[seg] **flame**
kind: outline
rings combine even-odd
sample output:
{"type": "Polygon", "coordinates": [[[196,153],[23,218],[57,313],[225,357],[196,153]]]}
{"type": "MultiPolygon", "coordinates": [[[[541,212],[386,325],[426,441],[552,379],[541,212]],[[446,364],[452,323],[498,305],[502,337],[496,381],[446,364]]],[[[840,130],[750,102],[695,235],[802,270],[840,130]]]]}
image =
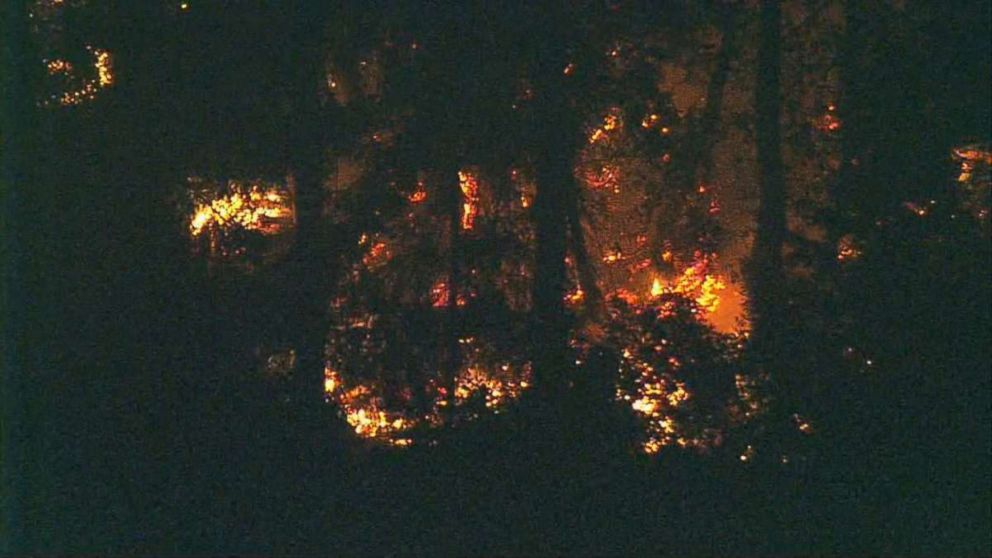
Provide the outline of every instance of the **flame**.
{"type": "MultiPolygon", "coordinates": [[[[445,278],[439,278],[432,286],[430,296],[431,294],[432,307],[437,308],[447,308],[450,298],[450,288],[445,278]]],[[[464,293],[459,293],[456,300],[456,305],[463,308],[467,303],[464,293]]]]}
{"type": "Polygon", "coordinates": [[[720,304],[719,292],[726,289],[726,284],[722,276],[707,273],[708,260],[704,258],[697,261],[694,265],[687,267],[679,277],[673,282],[665,282],[659,277],[654,277],[650,290],[651,297],[656,298],[664,294],[676,294],[686,296],[693,299],[699,307],[709,313],[715,312],[720,304]]]}
{"type": "Polygon", "coordinates": [[[653,280],[651,288],[650,293],[652,297],[658,297],[664,294],[665,290],[660,279],[656,277],[653,280]]]}
{"type": "MultiPolygon", "coordinates": [[[[328,366],[325,370],[325,399],[337,404],[346,421],[358,437],[386,443],[393,446],[406,447],[413,444],[414,440],[403,435],[418,426],[440,427],[446,423],[440,409],[449,405],[448,392],[444,387],[436,387],[432,411],[422,416],[386,408],[384,399],[379,394],[382,386],[371,380],[349,387],[339,372],[328,366]]],[[[524,390],[531,386],[531,369],[529,363],[517,366],[504,362],[497,365],[498,372],[492,371],[478,363],[470,363],[461,370],[456,379],[453,394],[454,406],[459,407],[480,396],[486,409],[497,411],[511,401],[517,399],[524,390]]],[[[474,338],[459,339],[461,345],[472,346],[475,342],[474,338]]]]}
{"type": "Polygon", "coordinates": [[[577,305],[581,303],[584,299],[584,292],[580,287],[576,287],[574,290],[566,294],[564,298],[564,302],[569,305],[577,305]]]}
{"type": "Polygon", "coordinates": [[[815,128],[826,133],[831,133],[840,130],[842,126],[841,120],[835,115],[836,107],[833,103],[827,106],[827,111],[817,118],[814,123],[815,128]]]}
{"type": "Polygon", "coordinates": [[[47,61],[46,65],[49,75],[55,75],[61,73],[70,73],[73,69],[72,64],[67,61],[60,59],[47,61]]]}
{"type": "Polygon", "coordinates": [[[603,165],[595,166],[586,169],[582,176],[589,187],[593,189],[611,189],[616,193],[620,193],[619,184],[621,174],[619,168],[613,165],[607,164],[603,165]]]}
{"type": "Polygon", "coordinates": [[[473,173],[469,171],[458,171],[459,184],[463,197],[462,208],[461,227],[465,230],[472,230],[475,224],[475,220],[478,215],[479,209],[479,186],[478,177],[473,173]]]}
{"type": "MultiPolygon", "coordinates": [[[[382,399],[376,396],[371,385],[360,384],[348,390],[339,373],[331,368],[325,366],[325,397],[336,402],[340,407],[347,422],[358,436],[364,438],[387,439],[392,436],[410,429],[415,423],[401,413],[391,412],[384,409],[382,399]]],[[[409,441],[392,440],[399,445],[408,445],[409,441]]]]}
{"type": "MultiPolygon", "coordinates": [[[[53,98],[62,106],[73,106],[94,99],[100,90],[114,84],[113,61],[112,56],[108,51],[90,46],[85,47],[94,57],[93,68],[96,74],[95,78],[85,78],[80,81],[76,81],[77,87],[65,91],[53,98]]],[[[75,71],[74,67],[70,62],[61,59],[45,60],[47,73],[51,76],[64,75],[71,80],[75,71]]]]}
{"type": "Polygon", "coordinates": [[[418,189],[409,195],[408,200],[412,203],[417,204],[422,202],[427,199],[427,192],[424,190],[420,190],[418,189]]]}
{"type": "Polygon", "coordinates": [[[282,192],[276,187],[263,188],[259,185],[246,186],[232,181],[229,186],[232,191],[227,195],[220,196],[196,206],[190,221],[190,234],[195,237],[213,229],[243,228],[249,230],[254,230],[266,235],[275,234],[282,231],[282,225],[278,222],[292,215],[292,210],[282,192]]]}
{"type": "Polygon", "coordinates": [[[610,132],[617,130],[623,125],[617,109],[612,109],[604,117],[601,125],[593,129],[588,138],[588,143],[593,144],[607,139],[610,132]]]}
{"type": "Polygon", "coordinates": [[[98,73],[98,81],[101,88],[109,86],[114,83],[112,60],[110,53],[105,50],[99,49],[92,49],[96,59],[95,66],[98,73]]]}
{"type": "Polygon", "coordinates": [[[363,257],[362,262],[366,267],[371,268],[381,266],[390,260],[392,256],[392,252],[386,242],[378,241],[372,245],[363,257]]]}
{"type": "Polygon", "coordinates": [[[848,234],[840,238],[838,242],[837,255],[837,260],[842,262],[856,260],[862,255],[862,250],[859,248],[853,235],[848,234]]]}

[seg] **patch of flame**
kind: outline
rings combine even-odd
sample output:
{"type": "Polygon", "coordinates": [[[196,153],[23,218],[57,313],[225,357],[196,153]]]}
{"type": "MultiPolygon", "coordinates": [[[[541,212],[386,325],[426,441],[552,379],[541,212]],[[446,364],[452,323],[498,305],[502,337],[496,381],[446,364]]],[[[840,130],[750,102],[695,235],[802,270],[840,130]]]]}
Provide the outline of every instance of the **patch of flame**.
{"type": "MultiPolygon", "coordinates": [[[[71,106],[78,105],[95,98],[99,91],[114,84],[113,59],[109,51],[86,45],[86,49],[94,56],[93,69],[96,74],[95,78],[84,78],[76,88],[65,91],[52,98],[63,106],[71,106]]],[[[70,62],[61,59],[45,60],[47,73],[52,76],[59,75],[67,76],[71,79],[75,71],[74,67],[70,62]]]]}
{"type": "Polygon", "coordinates": [[[461,227],[465,230],[472,230],[475,225],[475,221],[479,211],[479,187],[478,178],[475,173],[468,171],[459,171],[458,174],[460,189],[463,195],[461,218],[461,227]]]}
{"type": "Polygon", "coordinates": [[[232,182],[230,185],[231,193],[197,205],[190,220],[190,234],[195,237],[213,229],[241,228],[256,231],[266,235],[276,234],[282,230],[278,220],[291,216],[292,210],[283,193],[276,187],[263,188],[260,184],[247,186],[232,182]]]}
{"type": "Polygon", "coordinates": [[[588,143],[593,144],[607,139],[610,133],[622,127],[622,122],[618,109],[612,109],[603,118],[602,124],[593,129],[588,138],[588,143]]]}

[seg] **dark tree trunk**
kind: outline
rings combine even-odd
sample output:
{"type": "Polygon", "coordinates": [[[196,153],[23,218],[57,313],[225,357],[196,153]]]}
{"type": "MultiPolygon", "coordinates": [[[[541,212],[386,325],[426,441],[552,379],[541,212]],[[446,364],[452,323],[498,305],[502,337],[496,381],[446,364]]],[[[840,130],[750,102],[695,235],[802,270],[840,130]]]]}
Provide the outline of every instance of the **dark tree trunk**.
{"type": "Polygon", "coordinates": [[[325,137],[319,91],[325,82],[323,56],[321,51],[324,14],[323,9],[313,8],[296,15],[301,18],[294,27],[297,32],[292,39],[297,42],[289,61],[296,67],[291,91],[295,117],[290,143],[291,172],[295,181],[296,241],[291,253],[290,267],[292,275],[289,286],[294,292],[295,318],[291,335],[296,352],[293,392],[301,412],[317,411],[323,400],[324,366],[324,350],[328,324],[328,302],[330,282],[329,236],[323,216],[326,196],[323,180],[325,176],[323,162],[325,137]]]}
{"type": "Polygon", "coordinates": [[[532,342],[536,395],[551,400],[563,395],[568,383],[567,373],[570,369],[568,355],[569,325],[563,301],[567,285],[565,261],[567,246],[570,205],[574,205],[578,186],[572,172],[579,147],[579,122],[571,102],[575,76],[564,72],[565,65],[575,61],[577,54],[568,48],[574,45],[573,15],[554,5],[534,9],[533,21],[542,31],[533,35],[535,89],[532,151],[534,155],[536,190],[533,212],[536,236],[536,264],[532,298],[533,302],[532,342]]]}
{"type": "Polygon", "coordinates": [[[723,7],[720,30],[722,38],[715,66],[707,87],[706,104],[699,126],[698,136],[698,158],[694,167],[694,176],[697,182],[709,185],[713,169],[713,155],[714,147],[718,140],[725,87],[729,77],[731,62],[737,51],[735,28],[737,17],[736,7],[723,7]]]}
{"type": "Polygon", "coordinates": [[[449,409],[453,408],[454,392],[461,363],[461,351],[459,342],[460,330],[459,312],[457,303],[459,290],[461,286],[461,260],[463,256],[461,222],[462,209],[459,170],[455,162],[442,167],[442,184],[451,184],[451,188],[444,188],[448,192],[447,208],[449,228],[449,250],[447,266],[447,301],[445,327],[445,368],[443,380],[448,391],[449,409]]]}
{"type": "Polygon", "coordinates": [[[780,128],[781,96],[780,76],[781,70],[781,18],[779,2],[773,0],[764,0],[761,5],[761,24],[756,95],[758,164],[760,189],[760,201],[755,242],[750,269],[752,304],[752,318],[754,326],[753,340],[758,351],[773,366],[780,355],[783,280],[782,250],[786,232],[786,191],[781,150],[781,132],[780,128]]]}
{"type": "Polygon", "coordinates": [[[31,178],[31,158],[33,130],[35,130],[32,79],[29,63],[34,61],[29,44],[26,2],[14,0],[5,4],[2,17],[5,41],[0,66],[4,99],[1,125],[4,132],[2,159],[3,227],[4,295],[0,302],[4,316],[2,389],[3,395],[2,434],[3,475],[0,482],[6,495],[2,512],[6,530],[5,542],[0,546],[0,550],[13,555],[26,552],[31,548],[26,538],[24,514],[29,455],[23,425],[28,383],[24,381],[29,360],[25,353],[29,333],[25,321],[29,316],[24,305],[30,300],[40,300],[29,294],[29,282],[25,267],[29,261],[25,253],[27,227],[25,195],[39,187],[31,178]]]}
{"type": "Polygon", "coordinates": [[[542,131],[537,148],[536,169],[537,188],[533,212],[536,228],[537,255],[533,294],[535,328],[533,336],[537,389],[548,394],[559,393],[566,383],[568,329],[563,300],[566,289],[566,271],[565,262],[568,227],[568,200],[573,197],[577,186],[573,174],[577,129],[560,79],[548,79],[540,93],[542,131]]]}
{"type": "Polygon", "coordinates": [[[585,235],[585,231],[582,221],[582,202],[579,188],[576,184],[565,201],[567,213],[569,247],[574,257],[579,280],[579,285],[584,294],[584,303],[589,319],[596,321],[605,316],[605,309],[603,296],[597,282],[595,267],[590,257],[585,235]]]}

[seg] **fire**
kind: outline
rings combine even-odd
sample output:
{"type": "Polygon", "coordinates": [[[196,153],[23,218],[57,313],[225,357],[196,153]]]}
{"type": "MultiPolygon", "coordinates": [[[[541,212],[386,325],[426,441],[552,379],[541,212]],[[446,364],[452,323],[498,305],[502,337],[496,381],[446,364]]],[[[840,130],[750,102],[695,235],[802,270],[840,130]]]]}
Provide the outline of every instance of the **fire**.
{"type": "Polygon", "coordinates": [[[837,260],[843,262],[857,260],[862,255],[862,251],[858,246],[854,236],[849,234],[840,238],[838,242],[837,253],[837,260]]]}
{"type": "Polygon", "coordinates": [[[461,224],[462,229],[467,230],[472,230],[475,225],[475,220],[478,215],[479,209],[479,186],[478,177],[473,173],[469,171],[459,171],[458,175],[460,188],[463,196],[461,224]]]}
{"type": "Polygon", "coordinates": [[[98,49],[91,50],[96,57],[95,66],[98,73],[98,81],[101,88],[112,85],[114,81],[113,69],[111,55],[106,50],[98,49]]]}
{"type": "Polygon", "coordinates": [[[422,202],[427,199],[427,192],[422,189],[418,189],[412,193],[408,196],[408,200],[412,203],[417,204],[422,202]]]}
{"type": "Polygon", "coordinates": [[[619,168],[613,165],[605,164],[597,167],[587,168],[583,174],[583,177],[588,186],[593,189],[611,189],[615,193],[619,193],[620,172],[619,168]]]}
{"type": "MultiPolygon", "coordinates": [[[[433,285],[430,292],[431,297],[432,307],[437,308],[445,308],[449,305],[450,288],[445,278],[439,278],[433,285]]],[[[460,307],[466,306],[467,302],[465,295],[460,292],[457,297],[456,301],[456,305],[460,307]]]]}
{"type": "Polygon", "coordinates": [[[86,50],[92,54],[94,58],[92,69],[95,73],[95,77],[81,78],[75,75],[76,68],[69,62],[61,59],[47,60],[45,62],[47,73],[51,76],[60,76],[74,85],[53,98],[62,106],[71,106],[78,105],[95,98],[99,91],[114,84],[113,61],[112,56],[107,50],[87,46],[86,50]]]}
{"type": "Polygon", "coordinates": [[[46,63],[46,67],[48,71],[49,75],[56,75],[62,73],[70,73],[73,69],[72,64],[67,61],[59,59],[51,60],[46,63]]]}
{"type": "Polygon", "coordinates": [[[842,125],[841,121],[836,114],[836,106],[832,104],[829,104],[825,113],[823,114],[815,120],[814,125],[820,131],[827,133],[835,132],[841,129],[842,125]]]}
{"type": "Polygon", "coordinates": [[[652,297],[658,297],[664,294],[665,290],[659,278],[655,277],[653,280],[651,288],[650,293],[652,297]]]}
{"type": "Polygon", "coordinates": [[[719,306],[721,301],[719,292],[726,289],[726,283],[721,276],[708,273],[708,259],[702,258],[693,265],[686,268],[680,276],[673,282],[663,282],[661,278],[655,277],[652,282],[650,290],[651,297],[656,298],[664,294],[676,294],[685,296],[693,299],[699,307],[709,313],[715,312],[719,306]]]}
{"type": "Polygon", "coordinates": [[[257,231],[265,235],[275,234],[281,231],[280,221],[290,217],[292,212],[288,202],[280,189],[272,186],[266,187],[256,184],[247,186],[234,182],[229,183],[230,193],[199,204],[195,208],[190,221],[190,234],[195,237],[214,229],[223,229],[238,228],[257,231]]]}
{"type": "Polygon", "coordinates": [[[569,305],[576,305],[580,304],[585,299],[585,294],[581,287],[576,287],[574,290],[566,294],[564,298],[565,303],[569,305]]]}
{"type": "MultiPolygon", "coordinates": [[[[450,414],[442,414],[441,409],[449,405],[448,390],[443,387],[434,387],[434,396],[431,409],[419,416],[413,413],[388,408],[385,399],[381,396],[382,386],[372,380],[350,386],[334,368],[327,366],[325,370],[325,398],[338,406],[342,415],[358,437],[401,447],[412,445],[414,441],[409,435],[411,430],[422,425],[431,428],[443,426],[450,414]]],[[[475,338],[466,338],[459,341],[469,349],[469,362],[458,375],[455,382],[452,400],[456,408],[466,406],[470,401],[479,400],[487,410],[497,412],[508,403],[518,398],[531,384],[531,370],[529,362],[518,366],[508,362],[497,363],[493,369],[474,360],[472,351],[477,346],[475,338]]]]}
{"type": "Polygon", "coordinates": [[[612,109],[603,119],[602,124],[594,129],[589,136],[588,143],[593,144],[607,139],[609,133],[619,129],[623,125],[618,110],[612,109]]]}
{"type": "Polygon", "coordinates": [[[389,261],[392,256],[392,253],[387,243],[382,241],[379,241],[374,243],[363,257],[362,261],[365,266],[369,268],[379,267],[389,261]]]}
{"type": "MultiPolygon", "coordinates": [[[[361,384],[349,389],[336,371],[330,368],[325,368],[325,397],[339,405],[347,422],[359,437],[389,440],[397,434],[410,429],[415,423],[401,413],[391,412],[384,409],[382,400],[369,385],[361,384]]],[[[408,445],[408,441],[397,445],[408,445]]]]}
{"type": "Polygon", "coordinates": [[[521,368],[516,375],[509,373],[515,369],[509,363],[504,363],[499,366],[503,376],[492,374],[483,367],[472,365],[465,368],[458,376],[454,393],[456,406],[462,404],[473,397],[481,395],[484,404],[487,409],[498,409],[510,401],[518,398],[522,392],[530,386],[530,367],[526,365],[521,368]]]}

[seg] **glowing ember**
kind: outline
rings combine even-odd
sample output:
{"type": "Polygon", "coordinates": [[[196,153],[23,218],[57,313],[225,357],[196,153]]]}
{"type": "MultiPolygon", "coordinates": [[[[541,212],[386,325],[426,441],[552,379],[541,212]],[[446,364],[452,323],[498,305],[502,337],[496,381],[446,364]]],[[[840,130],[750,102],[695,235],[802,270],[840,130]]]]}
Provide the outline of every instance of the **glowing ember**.
{"type": "Polygon", "coordinates": [[[348,389],[340,375],[333,369],[325,368],[325,397],[339,405],[346,420],[358,436],[365,438],[388,439],[394,435],[410,429],[414,424],[405,414],[385,411],[382,400],[369,385],[360,384],[348,389]]]}
{"type": "Polygon", "coordinates": [[[379,241],[374,243],[363,257],[362,262],[368,268],[376,268],[388,262],[392,256],[392,254],[387,243],[382,241],[379,241]]]}
{"type": "Polygon", "coordinates": [[[576,287],[575,289],[565,295],[564,300],[565,303],[571,306],[581,304],[585,297],[585,293],[580,287],[576,287]]]}
{"type": "Polygon", "coordinates": [[[843,262],[857,260],[862,255],[862,251],[858,246],[853,235],[848,234],[840,238],[838,242],[837,253],[837,260],[843,262]]]}
{"type": "Polygon", "coordinates": [[[427,191],[419,189],[412,193],[408,196],[408,200],[412,203],[417,204],[422,202],[427,199],[427,191]]]}
{"type": "Polygon", "coordinates": [[[95,66],[98,73],[98,81],[101,88],[113,85],[114,79],[111,55],[107,51],[100,49],[93,49],[92,51],[96,58],[95,66]]]}
{"type": "Polygon", "coordinates": [[[709,260],[701,257],[695,264],[686,268],[676,280],[671,282],[664,282],[658,277],[654,277],[650,290],[650,295],[655,298],[665,294],[675,294],[685,296],[694,300],[700,308],[709,313],[715,312],[720,304],[719,292],[727,288],[724,280],[719,276],[708,273],[709,260]]]}
{"type": "MultiPolygon", "coordinates": [[[[326,366],[324,389],[326,399],[338,406],[342,415],[358,437],[377,441],[398,447],[413,445],[414,439],[409,436],[416,427],[438,428],[446,424],[446,417],[458,418],[450,413],[442,414],[441,409],[449,406],[448,390],[433,383],[434,395],[431,409],[421,416],[406,410],[398,410],[390,407],[382,395],[383,389],[377,382],[367,381],[349,385],[335,369],[326,366]]],[[[457,376],[453,394],[454,408],[472,409],[471,402],[478,401],[485,409],[497,412],[531,386],[531,370],[529,362],[520,365],[504,362],[487,367],[479,361],[479,345],[473,337],[458,340],[465,347],[467,364],[457,376]]],[[[475,418],[474,411],[468,410],[465,420],[475,418]]]]}
{"type": "Polygon", "coordinates": [[[47,73],[51,76],[59,76],[65,89],[60,94],[53,96],[52,100],[63,106],[75,106],[94,99],[99,91],[114,84],[113,62],[111,54],[105,50],[89,46],[85,49],[93,55],[94,60],[91,72],[96,76],[88,77],[81,76],[70,62],[61,59],[47,60],[45,62],[47,73]]]}
{"type": "Polygon", "coordinates": [[[607,189],[611,190],[615,193],[619,193],[620,171],[618,167],[611,165],[601,165],[591,168],[587,168],[583,174],[584,180],[589,187],[593,189],[607,189]]]}
{"type": "Polygon", "coordinates": [[[263,234],[275,234],[281,230],[281,221],[291,216],[292,211],[283,193],[279,188],[270,186],[266,187],[258,184],[245,185],[231,181],[229,185],[230,193],[197,205],[190,221],[190,233],[195,237],[217,228],[221,229],[238,228],[257,231],[263,234]]]}
{"type": "MultiPolygon", "coordinates": [[[[433,308],[445,308],[449,305],[450,289],[446,279],[440,277],[432,286],[430,295],[433,308]]],[[[466,306],[467,302],[465,295],[463,293],[459,293],[455,304],[460,307],[466,306]]]]}
{"type": "Polygon", "coordinates": [[[530,368],[528,364],[518,369],[505,362],[498,367],[502,374],[493,374],[478,366],[467,366],[458,376],[454,393],[456,405],[460,405],[475,397],[481,397],[487,409],[498,409],[511,400],[518,398],[522,391],[530,386],[530,368]]]}
{"type": "Polygon", "coordinates": [[[602,124],[594,129],[589,135],[588,142],[593,144],[607,139],[610,132],[617,130],[623,125],[618,110],[614,109],[609,112],[604,118],[602,124]]]}
{"type": "Polygon", "coordinates": [[[819,130],[826,133],[831,133],[840,130],[842,126],[840,119],[836,116],[836,106],[832,104],[827,106],[827,111],[814,121],[814,126],[819,130]]]}
{"type": "Polygon", "coordinates": [[[71,72],[73,68],[72,64],[64,60],[58,59],[54,60],[48,61],[46,65],[49,75],[54,75],[62,73],[67,73],[71,72]]]}
{"type": "Polygon", "coordinates": [[[479,188],[478,177],[473,173],[469,171],[459,171],[458,175],[459,183],[463,198],[462,206],[461,227],[465,230],[472,230],[475,225],[475,221],[479,211],[479,188]]]}

